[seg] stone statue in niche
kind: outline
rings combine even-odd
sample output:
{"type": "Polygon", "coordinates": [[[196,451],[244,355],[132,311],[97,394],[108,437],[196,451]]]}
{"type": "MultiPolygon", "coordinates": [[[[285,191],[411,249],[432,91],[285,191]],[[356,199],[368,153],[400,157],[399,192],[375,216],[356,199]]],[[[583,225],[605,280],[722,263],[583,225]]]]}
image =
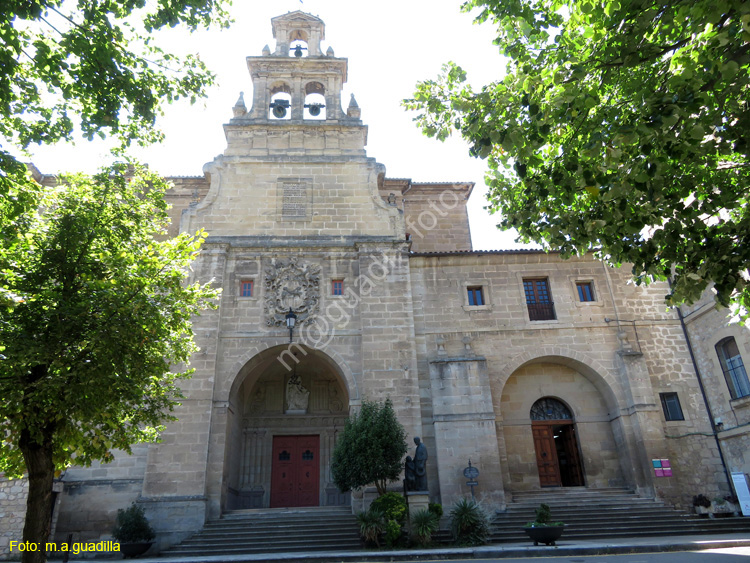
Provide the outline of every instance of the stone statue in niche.
{"type": "Polygon", "coordinates": [[[300,378],[295,372],[290,378],[286,386],[287,406],[287,413],[307,413],[310,391],[304,387],[300,378]]]}
{"type": "Polygon", "coordinates": [[[415,491],[428,491],[428,487],[426,469],[426,464],[428,457],[426,446],[421,441],[420,437],[415,437],[414,440],[416,447],[414,459],[415,485],[415,491]]]}

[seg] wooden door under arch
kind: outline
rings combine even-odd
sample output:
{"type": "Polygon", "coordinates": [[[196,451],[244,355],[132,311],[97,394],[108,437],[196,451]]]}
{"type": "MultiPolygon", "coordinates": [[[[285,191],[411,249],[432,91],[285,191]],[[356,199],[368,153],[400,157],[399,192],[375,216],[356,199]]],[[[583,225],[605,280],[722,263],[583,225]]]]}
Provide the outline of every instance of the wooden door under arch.
{"type": "Polygon", "coordinates": [[[584,486],[583,472],[574,423],[566,420],[556,421],[532,421],[532,430],[541,487],[584,486]]]}
{"type": "Polygon", "coordinates": [[[320,435],[310,436],[274,436],[272,448],[272,467],[270,507],[296,507],[319,506],[320,444],[320,435]]]}

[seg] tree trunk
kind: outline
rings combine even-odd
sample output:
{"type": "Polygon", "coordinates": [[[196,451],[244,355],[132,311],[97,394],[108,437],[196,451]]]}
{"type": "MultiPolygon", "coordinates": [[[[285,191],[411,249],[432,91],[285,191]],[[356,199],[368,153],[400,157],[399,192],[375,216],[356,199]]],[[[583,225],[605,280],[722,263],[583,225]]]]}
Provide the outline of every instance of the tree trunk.
{"type": "Polygon", "coordinates": [[[52,491],[54,475],[54,466],[52,454],[52,432],[45,428],[41,444],[32,438],[28,430],[23,431],[20,439],[19,446],[23,454],[28,476],[29,485],[25,523],[23,531],[23,540],[27,545],[36,544],[36,549],[27,548],[22,555],[22,563],[45,563],[47,559],[46,552],[46,543],[50,538],[53,498],[52,491]]]}

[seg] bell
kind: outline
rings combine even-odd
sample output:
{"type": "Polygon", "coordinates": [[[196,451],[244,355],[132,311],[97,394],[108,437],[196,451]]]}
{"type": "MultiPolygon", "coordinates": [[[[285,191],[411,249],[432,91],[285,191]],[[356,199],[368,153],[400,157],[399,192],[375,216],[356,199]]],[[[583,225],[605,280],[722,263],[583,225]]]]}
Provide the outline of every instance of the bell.
{"type": "Polygon", "coordinates": [[[320,115],[321,111],[321,109],[325,107],[325,105],[323,104],[317,103],[313,103],[311,104],[305,104],[304,107],[307,108],[311,116],[316,117],[320,115]]]}
{"type": "Polygon", "coordinates": [[[281,119],[286,116],[287,110],[290,106],[289,102],[283,99],[279,99],[271,103],[270,107],[275,118],[281,119]]]}
{"type": "Polygon", "coordinates": [[[301,45],[298,44],[295,48],[294,52],[294,56],[298,58],[299,58],[303,56],[302,49],[301,45]]]}

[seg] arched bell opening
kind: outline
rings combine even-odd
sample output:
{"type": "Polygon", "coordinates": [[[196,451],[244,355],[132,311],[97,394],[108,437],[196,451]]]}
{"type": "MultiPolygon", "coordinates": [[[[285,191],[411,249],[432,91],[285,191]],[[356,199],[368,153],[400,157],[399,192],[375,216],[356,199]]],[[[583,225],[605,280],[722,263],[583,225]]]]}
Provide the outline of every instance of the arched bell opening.
{"type": "Polygon", "coordinates": [[[532,433],[541,487],[572,487],[584,485],[584,473],[575,424],[572,412],[564,402],[556,398],[546,397],[538,400],[533,404],[530,410],[530,416],[532,423],[532,433]]]}
{"type": "Polygon", "coordinates": [[[269,119],[278,120],[287,120],[291,119],[291,102],[292,104],[291,88],[285,83],[281,82],[273,85],[270,90],[271,99],[269,107],[269,119]]]}
{"type": "Polygon", "coordinates": [[[300,29],[290,31],[289,38],[290,45],[289,48],[289,55],[298,58],[306,57],[309,56],[309,48],[308,50],[309,36],[307,31],[300,29]]]}
{"type": "Polygon", "coordinates": [[[239,375],[241,382],[233,387],[230,404],[234,412],[233,421],[228,427],[225,479],[226,478],[224,510],[277,507],[349,505],[349,495],[339,492],[332,481],[330,461],[338,433],[343,429],[349,410],[349,394],[342,370],[330,356],[318,350],[297,347],[293,358],[285,345],[261,353],[248,363],[239,375]]]}
{"type": "Polygon", "coordinates": [[[302,118],[312,120],[326,120],[326,108],[325,89],[323,85],[318,82],[310,82],[305,87],[304,113],[302,118]]]}

